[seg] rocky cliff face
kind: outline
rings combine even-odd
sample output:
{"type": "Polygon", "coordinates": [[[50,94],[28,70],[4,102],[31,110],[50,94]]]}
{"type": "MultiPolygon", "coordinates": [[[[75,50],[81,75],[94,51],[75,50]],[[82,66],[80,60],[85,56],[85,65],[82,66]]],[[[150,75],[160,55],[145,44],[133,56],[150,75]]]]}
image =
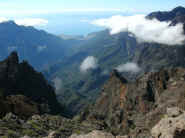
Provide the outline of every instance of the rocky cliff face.
{"type": "Polygon", "coordinates": [[[158,137],[167,138],[184,138],[185,136],[185,112],[180,109],[176,107],[172,108],[167,108],[167,113],[164,118],[159,121],[155,126],[155,127],[152,128],[151,133],[153,137],[154,138],[160,138],[158,137]]]}
{"type": "MultiPolygon", "coordinates": [[[[10,89],[5,89],[9,94],[3,93],[0,99],[1,105],[0,111],[4,113],[13,112],[14,114],[10,113],[0,119],[0,136],[5,136],[19,138],[19,137],[28,136],[32,138],[36,137],[55,138],[89,138],[93,137],[100,138],[153,138],[157,138],[161,136],[164,138],[183,138],[185,128],[184,124],[185,96],[185,68],[173,68],[175,69],[162,70],[158,72],[148,73],[138,79],[134,82],[131,82],[125,79],[120,73],[115,70],[111,73],[110,78],[105,84],[103,88],[100,96],[97,100],[96,103],[88,108],[78,116],[71,120],[60,116],[46,115],[34,115],[36,114],[40,114],[40,107],[43,103],[38,101],[32,97],[14,94],[9,96],[10,89]],[[28,116],[28,118],[22,118],[22,116],[28,116]],[[6,109],[10,109],[7,112],[6,109]]],[[[48,101],[48,110],[51,107],[48,101]]],[[[16,72],[16,75],[19,71],[19,68],[16,72]]],[[[13,74],[13,78],[17,78],[13,74]]],[[[6,77],[12,79],[12,77],[6,77]]]]}
{"type": "MultiPolygon", "coordinates": [[[[110,71],[121,64],[125,63],[130,62],[138,63],[139,67],[142,69],[139,75],[143,75],[145,72],[158,71],[162,68],[185,67],[185,49],[184,45],[180,46],[170,46],[162,44],[150,43],[138,43],[135,38],[128,33],[124,32],[114,35],[110,35],[108,30],[103,31],[91,34],[93,36],[83,42],[80,46],[76,46],[76,52],[66,59],[49,68],[46,74],[51,79],[58,77],[62,80],[63,87],[58,90],[60,100],[71,109],[71,112],[76,113],[91,101],[94,101],[98,97],[101,87],[105,82],[108,79],[107,74],[101,74],[104,72],[110,71]],[[82,62],[87,56],[95,56],[98,60],[100,70],[93,70],[93,73],[89,72],[85,75],[82,75],[79,70],[79,67],[82,62]]],[[[181,23],[185,24],[184,16],[185,14],[185,7],[178,7],[170,11],[153,12],[146,17],[150,19],[156,18],[161,21],[171,21],[173,26],[174,24],[181,23]]],[[[128,73],[124,73],[127,79],[135,79],[138,74],[128,73]]]]}
{"type": "Polygon", "coordinates": [[[159,20],[160,21],[171,21],[171,25],[175,25],[179,23],[183,23],[184,33],[185,31],[185,8],[180,6],[178,7],[177,7],[170,11],[163,11],[153,12],[149,14],[146,18],[150,19],[154,19],[155,18],[159,20]]]}
{"type": "MultiPolygon", "coordinates": [[[[159,11],[150,13],[147,17],[148,19],[152,19],[155,18],[161,21],[174,21],[178,19],[180,17],[184,16],[185,14],[185,8],[181,6],[180,6],[178,7],[177,7],[170,11],[159,11]]],[[[180,21],[181,23],[185,21],[183,20],[178,20],[178,24],[180,21]]]]}
{"type": "Polygon", "coordinates": [[[166,113],[162,118],[151,130],[151,135],[146,135],[138,136],[140,135],[130,136],[127,135],[123,136],[114,136],[110,133],[105,132],[101,131],[92,131],[91,133],[79,135],[75,134],[69,137],[72,138],[139,138],[137,137],[142,138],[184,138],[185,134],[185,118],[184,120],[185,115],[185,111],[182,110],[182,109],[175,107],[171,108],[167,108],[166,113]]]}
{"type": "Polygon", "coordinates": [[[0,110],[1,114],[0,115],[2,116],[8,112],[12,112],[18,115],[29,116],[34,114],[45,113],[45,112],[50,113],[60,113],[62,109],[56,99],[56,96],[54,90],[47,82],[44,78],[42,74],[37,72],[25,61],[19,63],[19,59],[17,54],[16,52],[12,52],[8,58],[1,62],[0,63],[0,98],[1,106],[0,110]]]}
{"type": "Polygon", "coordinates": [[[114,136],[110,133],[108,133],[100,131],[93,131],[90,133],[81,135],[77,135],[75,134],[69,137],[70,138],[129,138],[126,136],[114,136]]]}
{"type": "Polygon", "coordinates": [[[85,112],[81,114],[82,123],[84,119],[85,120],[94,123],[98,122],[98,124],[102,126],[102,129],[107,130],[111,132],[116,135],[120,134],[123,135],[130,135],[134,137],[140,138],[147,137],[151,136],[150,130],[166,114],[167,107],[173,107],[175,106],[185,110],[184,102],[185,103],[185,68],[176,68],[174,69],[162,70],[158,72],[148,73],[143,76],[138,78],[136,82],[129,82],[124,79],[119,73],[115,71],[112,73],[110,78],[104,86],[102,90],[101,95],[94,105],[85,112]]]}

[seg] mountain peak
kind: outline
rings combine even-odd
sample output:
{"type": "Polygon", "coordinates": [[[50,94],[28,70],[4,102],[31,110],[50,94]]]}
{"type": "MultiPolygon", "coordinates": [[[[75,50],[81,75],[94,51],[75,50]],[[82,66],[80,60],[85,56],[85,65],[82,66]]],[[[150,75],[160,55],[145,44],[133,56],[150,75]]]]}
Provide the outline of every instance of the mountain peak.
{"type": "MultiPolygon", "coordinates": [[[[147,16],[145,17],[149,19],[153,19],[155,18],[159,20],[160,21],[172,21],[176,19],[177,18],[181,17],[185,15],[185,8],[181,6],[179,6],[170,11],[163,11],[153,12],[151,13],[147,16]]],[[[181,20],[180,23],[184,23],[184,20],[181,20]]]]}
{"type": "MultiPolygon", "coordinates": [[[[5,101],[8,97],[13,95],[14,97],[13,99],[11,98],[10,100],[19,99],[17,100],[22,99],[22,101],[29,101],[26,99],[28,99],[39,106],[38,107],[39,114],[46,113],[56,114],[61,113],[61,109],[62,109],[56,98],[56,96],[54,90],[52,86],[48,84],[43,75],[35,70],[34,69],[33,67],[26,62],[20,62],[19,64],[19,59],[18,55],[16,51],[13,51],[6,59],[0,62],[0,90],[0,94],[2,94],[5,101]],[[21,96],[15,97],[15,95],[16,95],[23,95],[20,97],[21,96]],[[22,98],[22,96],[26,97],[28,98],[22,98]],[[2,92],[1,90],[2,88],[3,90],[2,92]]],[[[24,116],[27,111],[25,109],[25,113],[20,112],[20,114],[18,111],[14,112],[15,110],[11,111],[21,116],[22,115],[24,116]]],[[[8,111],[4,111],[5,110],[0,108],[0,115],[1,117],[3,111],[4,113],[8,112],[9,108],[7,109],[8,111]]],[[[18,107],[15,108],[19,111],[18,107]]],[[[13,102],[14,106],[18,106],[14,104],[13,102]]],[[[32,114],[28,114],[31,115],[33,114],[29,112],[32,114]]],[[[22,104],[25,102],[21,103],[22,104]]]]}
{"type": "Polygon", "coordinates": [[[14,25],[18,25],[12,20],[8,20],[8,21],[1,22],[1,24],[3,24],[14,25]]]}
{"type": "Polygon", "coordinates": [[[128,82],[115,68],[111,73],[110,77],[111,75],[111,77],[115,77],[121,80],[123,83],[127,83],[128,82]]]}
{"type": "Polygon", "coordinates": [[[171,11],[176,12],[184,12],[185,10],[185,8],[183,6],[179,6],[175,8],[171,11]]]}
{"type": "Polygon", "coordinates": [[[7,60],[12,63],[18,64],[19,63],[19,59],[18,55],[16,51],[15,51],[11,52],[12,53],[8,56],[7,60]]]}

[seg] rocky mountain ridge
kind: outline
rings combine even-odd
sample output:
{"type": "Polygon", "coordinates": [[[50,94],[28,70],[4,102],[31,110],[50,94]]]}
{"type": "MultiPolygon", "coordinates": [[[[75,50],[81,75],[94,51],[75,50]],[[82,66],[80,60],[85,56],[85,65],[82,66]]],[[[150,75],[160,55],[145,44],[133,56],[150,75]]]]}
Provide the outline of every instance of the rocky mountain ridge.
{"type": "Polygon", "coordinates": [[[102,90],[101,95],[93,105],[84,112],[82,112],[80,118],[82,122],[87,121],[93,123],[97,122],[99,125],[103,126],[104,130],[110,132],[115,135],[127,135],[136,138],[151,137],[151,130],[163,117],[167,112],[167,108],[177,107],[185,111],[185,105],[184,107],[185,99],[185,90],[184,92],[185,84],[185,68],[176,68],[174,69],[161,70],[160,72],[148,73],[141,77],[136,80],[136,82],[131,82],[125,81],[124,77],[120,77],[119,73],[115,71],[112,73],[110,78],[104,86],[102,90]]]}
{"type": "Polygon", "coordinates": [[[8,58],[3,61],[0,62],[0,91],[1,105],[2,107],[0,108],[1,116],[4,115],[9,112],[13,112],[13,113],[21,116],[28,117],[34,114],[49,113],[57,114],[58,113],[62,113],[62,108],[58,102],[57,101],[54,89],[45,79],[43,75],[40,73],[35,71],[28,63],[29,62],[24,61],[20,63],[19,58],[16,52],[12,52],[8,58]]]}
{"type": "Polygon", "coordinates": [[[13,21],[8,21],[4,22],[0,22],[0,32],[1,33],[0,40],[0,60],[4,60],[12,51],[16,51],[19,53],[19,57],[21,61],[23,60],[27,60],[33,67],[40,71],[44,68],[59,61],[63,60],[64,57],[69,54],[69,52],[73,46],[74,43],[78,43],[77,41],[73,40],[65,40],[59,37],[41,30],[39,30],[31,26],[26,26],[18,25],[13,21]]]}
{"type": "MultiPolygon", "coordinates": [[[[152,43],[138,43],[136,38],[132,37],[128,32],[124,32],[114,35],[110,35],[109,30],[106,30],[95,33],[93,33],[93,37],[85,41],[76,47],[76,53],[69,58],[50,67],[45,73],[48,78],[52,80],[56,78],[56,77],[61,79],[61,89],[58,89],[58,99],[62,101],[68,108],[73,109],[70,111],[74,114],[78,113],[80,109],[84,108],[89,102],[93,103],[100,93],[101,86],[108,80],[108,75],[112,70],[120,65],[127,63],[136,63],[140,68],[140,72],[136,73],[125,72],[121,73],[129,80],[135,80],[139,76],[141,76],[147,72],[156,72],[164,68],[185,67],[185,49],[184,45],[178,46],[170,46],[162,44],[152,43]],[[84,59],[88,57],[88,56],[92,56],[96,58],[98,62],[98,68],[93,70],[88,71],[86,74],[81,73],[79,68],[84,59]],[[70,99],[64,100],[69,97],[70,94],[70,99]]],[[[169,21],[176,20],[184,16],[185,8],[179,7],[170,11],[157,13],[152,13],[147,16],[149,19],[156,18],[162,21],[169,21]],[[160,15],[160,17],[157,16],[160,15]]],[[[185,20],[179,20],[178,22],[184,24],[185,20]]]]}
{"type": "Polygon", "coordinates": [[[185,101],[185,68],[173,68],[175,69],[162,70],[158,72],[148,73],[141,77],[135,82],[128,82],[120,73],[115,70],[110,74],[110,78],[105,84],[102,90],[101,96],[97,100],[94,105],[92,105],[80,114],[72,119],[68,119],[64,117],[46,114],[42,115],[35,114],[26,119],[23,119],[11,113],[8,114],[0,119],[0,137],[21,138],[19,137],[39,138],[92,138],[90,137],[99,138],[157,138],[161,136],[164,138],[183,138],[185,129],[185,119],[184,121],[185,107],[184,105],[185,101]]]}

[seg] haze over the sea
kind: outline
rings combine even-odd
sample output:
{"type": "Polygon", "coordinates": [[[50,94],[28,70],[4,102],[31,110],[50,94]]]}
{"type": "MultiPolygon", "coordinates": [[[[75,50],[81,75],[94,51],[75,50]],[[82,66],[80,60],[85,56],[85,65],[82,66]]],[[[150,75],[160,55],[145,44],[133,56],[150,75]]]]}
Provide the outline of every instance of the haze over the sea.
{"type": "Polygon", "coordinates": [[[143,14],[147,14],[153,11],[162,10],[169,10],[177,6],[181,5],[185,5],[185,0],[162,0],[164,1],[158,0],[153,1],[143,0],[138,2],[138,0],[131,0],[127,1],[119,0],[108,0],[108,2],[105,0],[93,0],[89,1],[85,0],[51,0],[30,0],[32,1],[24,0],[7,0],[5,1],[0,1],[0,19],[16,20],[20,23],[24,25],[28,23],[33,23],[31,25],[37,28],[46,30],[51,33],[57,34],[80,35],[85,35],[92,32],[98,31],[104,29],[103,27],[98,27],[90,24],[90,22],[97,19],[106,18],[110,17],[114,15],[122,15],[126,16],[128,15],[143,14]],[[44,23],[44,25],[38,24],[40,23],[44,23]]]}

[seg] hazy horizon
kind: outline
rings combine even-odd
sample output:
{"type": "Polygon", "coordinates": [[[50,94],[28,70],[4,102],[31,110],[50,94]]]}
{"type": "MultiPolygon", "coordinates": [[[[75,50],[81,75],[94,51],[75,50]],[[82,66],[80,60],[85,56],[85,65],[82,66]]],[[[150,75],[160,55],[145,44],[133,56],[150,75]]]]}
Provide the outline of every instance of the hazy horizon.
{"type": "Polygon", "coordinates": [[[123,2],[122,0],[112,0],[108,1],[100,0],[102,1],[94,0],[90,2],[83,0],[76,1],[74,0],[70,0],[66,1],[62,0],[55,0],[51,1],[47,0],[38,0],[40,1],[32,0],[33,1],[18,0],[10,1],[12,0],[0,1],[0,21],[9,20],[15,20],[22,25],[30,25],[35,27],[39,29],[42,29],[50,33],[58,35],[62,34],[69,35],[86,35],[93,32],[99,31],[104,29],[104,27],[96,26],[89,23],[95,20],[104,18],[108,18],[115,15],[120,15],[124,16],[140,14],[144,14],[146,15],[151,12],[162,10],[160,11],[170,10],[178,6],[185,6],[185,1],[175,0],[168,1],[166,0],[163,1],[157,0],[150,2],[146,0],[137,1],[133,0],[123,2]]]}

